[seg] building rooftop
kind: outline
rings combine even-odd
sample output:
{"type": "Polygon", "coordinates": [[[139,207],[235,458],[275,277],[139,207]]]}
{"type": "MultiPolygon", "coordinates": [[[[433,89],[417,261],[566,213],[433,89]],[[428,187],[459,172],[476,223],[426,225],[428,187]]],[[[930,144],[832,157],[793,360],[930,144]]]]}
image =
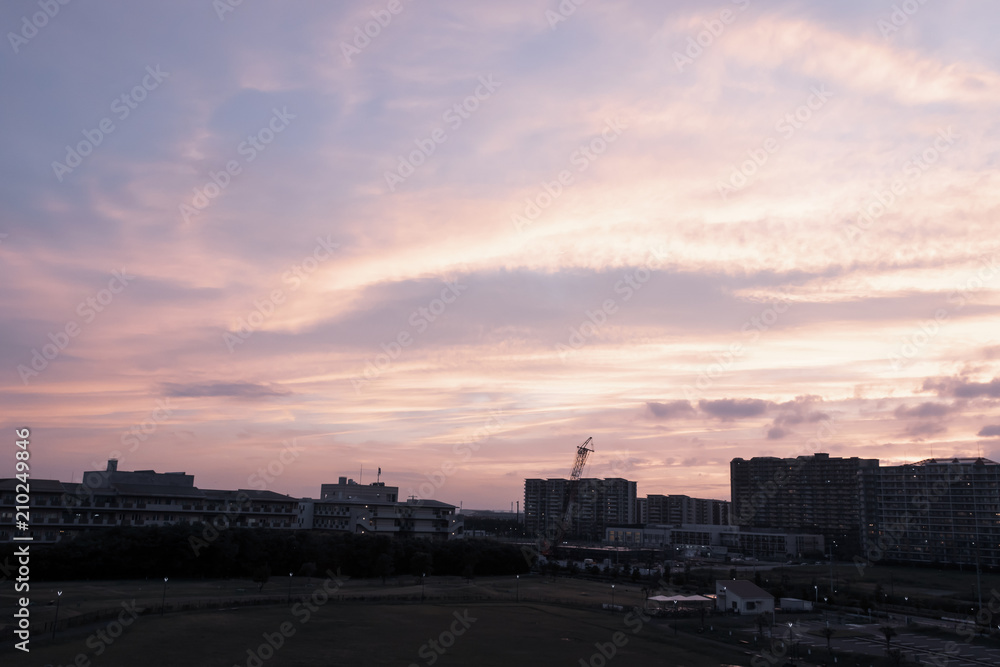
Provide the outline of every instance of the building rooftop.
{"type": "MultiPolygon", "coordinates": [[[[30,485],[32,493],[42,492],[45,493],[63,493],[65,490],[63,483],[56,480],[49,480],[45,479],[31,478],[30,485]]],[[[16,490],[16,485],[21,483],[15,478],[9,478],[5,479],[0,479],[0,491],[12,491],[16,490]]]]}
{"type": "Polygon", "coordinates": [[[156,496],[173,496],[199,498],[203,498],[206,494],[197,488],[185,486],[175,486],[156,484],[148,484],[136,483],[136,484],[112,482],[109,488],[99,490],[103,492],[114,491],[121,495],[156,496]]]}
{"type": "Polygon", "coordinates": [[[947,458],[937,459],[933,458],[927,459],[911,464],[903,464],[906,465],[912,465],[921,466],[938,464],[939,465],[955,464],[974,465],[998,465],[997,462],[981,457],[954,457],[949,459],[947,458]]]}
{"type": "Polygon", "coordinates": [[[756,598],[769,599],[773,599],[772,595],[752,582],[745,580],[717,580],[715,589],[720,590],[724,587],[728,591],[744,599],[752,599],[756,598]]]}

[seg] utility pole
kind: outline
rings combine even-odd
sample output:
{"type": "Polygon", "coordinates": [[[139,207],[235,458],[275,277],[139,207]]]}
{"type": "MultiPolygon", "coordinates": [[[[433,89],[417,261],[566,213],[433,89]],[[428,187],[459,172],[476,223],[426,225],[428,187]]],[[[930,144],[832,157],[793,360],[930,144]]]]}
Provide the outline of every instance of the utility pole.
{"type": "Polygon", "coordinates": [[[830,546],[829,561],[830,559],[830,594],[832,598],[834,591],[834,581],[833,554],[832,543],[830,546]]]}
{"type": "Polygon", "coordinates": [[[977,612],[982,609],[983,604],[982,601],[982,591],[981,586],[980,567],[979,546],[977,542],[976,544],[974,544],[976,551],[976,580],[978,599],[978,607],[977,612]]]}

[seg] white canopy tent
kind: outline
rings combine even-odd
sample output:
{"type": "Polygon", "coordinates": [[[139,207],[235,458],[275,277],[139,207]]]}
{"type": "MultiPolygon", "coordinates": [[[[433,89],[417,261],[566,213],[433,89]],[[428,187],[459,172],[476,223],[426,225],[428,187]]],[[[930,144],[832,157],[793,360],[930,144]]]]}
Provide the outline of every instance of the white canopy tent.
{"type": "Polygon", "coordinates": [[[677,595],[671,596],[657,595],[648,598],[648,602],[653,602],[660,608],[682,608],[697,607],[705,605],[709,605],[714,602],[713,598],[699,595],[677,595]]]}

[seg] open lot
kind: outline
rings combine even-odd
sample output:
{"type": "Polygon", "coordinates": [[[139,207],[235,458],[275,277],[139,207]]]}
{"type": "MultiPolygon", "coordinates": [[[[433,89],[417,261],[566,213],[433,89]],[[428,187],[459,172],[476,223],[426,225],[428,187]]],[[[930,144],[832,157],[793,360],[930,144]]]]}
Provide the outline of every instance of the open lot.
{"type": "MultiPolygon", "coordinates": [[[[199,603],[224,600],[238,606],[252,599],[293,602],[316,591],[328,577],[317,577],[274,577],[258,592],[259,585],[247,580],[203,580],[199,581],[169,580],[164,588],[163,580],[118,580],[91,582],[47,582],[32,584],[30,594],[34,622],[48,622],[54,617],[57,591],[62,591],[59,607],[59,619],[65,619],[90,612],[118,607],[121,603],[134,601],[138,607],[158,612],[164,601],[168,612],[186,605],[194,609],[199,603]]],[[[643,597],[640,584],[617,583],[612,590],[610,583],[578,579],[533,576],[477,578],[469,581],[459,577],[428,577],[423,583],[416,576],[391,577],[386,581],[337,579],[335,596],[342,600],[374,601],[380,598],[418,601],[423,597],[428,600],[515,601],[557,602],[598,607],[613,602],[617,605],[642,607],[643,597]]],[[[0,591],[0,608],[14,608],[17,595],[9,586],[0,591]]],[[[3,617],[0,627],[8,620],[3,617]]]]}
{"type": "Polygon", "coordinates": [[[635,666],[670,665],[700,667],[750,663],[739,649],[724,647],[683,633],[677,637],[660,621],[645,622],[641,617],[536,604],[499,603],[445,604],[377,604],[328,602],[307,615],[304,608],[277,606],[141,617],[97,656],[90,646],[99,646],[95,629],[68,633],[56,641],[34,644],[29,661],[9,651],[0,655],[3,665],[69,665],[82,653],[92,664],[153,667],[197,664],[204,667],[270,664],[286,667],[328,665],[478,665],[545,664],[560,665],[603,664],[600,660],[590,660],[602,650],[614,657],[614,664],[635,666]]]}
{"type": "MultiPolygon", "coordinates": [[[[525,576],[465,578],[395,576],[385,581],[274,576],[262,589],[248,580],[167,581],[162,580],[33,583],[31,659],[7,646],[0,649],[0,665],[188,665],[196,655],[198,665],[437,665],[582,664],[601,665],[602,649],[622,665],[686,665],[691,667],[750,664],[751,653],[769,649],[770,640],[760,645],[752,618],[707,616],[704,632],[698,615],[681,618],[643,618],[631,611],[643,603],[642,583],[602,581],[525,576]],[[78,626],[59,629],[55,641],[43,630],[55,615],[56,590],[62,590],[58,618],[82,621],[78,626]],[[95,611],[136,609],[134,622],[116,628],[113,615],[91,620],[95,611]],[[160,616],[161,600],[166,600],[166,615],[160,616]],[[620,611],[603,609],[613,601],[620,611]]],[[[862,574],[850,565],[835,568],[835,585],[872,593],[879,583],[898,598],[927,599],[969,598],[976,574],[965,572],[938,572],[908,568],[870,568],[862,574]]],[[[837,628],[832,644],[835,655],[857,654],[866,664],[883,665],[885,643],[876,626],[849,626],[850,620],[828,615],[837,628]]],[[[957,636],[941,627],[940,636],[911,627],[898,617],[900,635],[895,644],[914,657],[945,653],[946,643],[957,636]]],[[[819,664],[830,660],[821,631],[826,621],[815,615],[803,615],[793,630],[801,657],[819,664]]],[[[829,585],[829,566],[807,566],[761,569],[762,578],[785,578],[789,587],[829,585]]],[[[984,664],[996,657],[992,643],[977,641],[948,656],[956,664],[984,664]]],[[[14,593],[8,586],[0,594],[0,609],[14,609],[14,593]]],[[[983,576],[984,599],[996,578],[983,576]]],[[[724,578],[729,569],[715,568],[710,576],[724,578]]],[[[753,579],[753,571],[742,567],[738,576],[753,579]]],[[[673,587],[669,592],[694,591],[692,587],[673,587]]],[[[783,637],[781,625],[767,631],[783,637]]]]}

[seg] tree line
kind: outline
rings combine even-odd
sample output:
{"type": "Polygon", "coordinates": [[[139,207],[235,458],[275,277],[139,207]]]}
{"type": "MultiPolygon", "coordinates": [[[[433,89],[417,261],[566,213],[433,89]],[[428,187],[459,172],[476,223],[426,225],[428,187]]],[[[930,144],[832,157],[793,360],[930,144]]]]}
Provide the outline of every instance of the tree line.
{"type": "MultiPolygon", "coordinates": [[[[124,579],[166,576],[184,578],[251,578],[265,581],[270,576],[308,576],[331,569],[356,578],[389,577],[399,575],[446,575],[467,576],[510,575],[527,572],[529,567],[517,546],[481,539],[442,541],[366,534],[332,533],[235,527],[206,533],[204,525],[198,523],[143,527],[116,527],[79,533],[73,538],[51,545],[36,545],[32,552],[32,573],[45,580],[124,579]]],[[[0,545],[0,562],[13,553],[15,545],[0,545]]]]}

